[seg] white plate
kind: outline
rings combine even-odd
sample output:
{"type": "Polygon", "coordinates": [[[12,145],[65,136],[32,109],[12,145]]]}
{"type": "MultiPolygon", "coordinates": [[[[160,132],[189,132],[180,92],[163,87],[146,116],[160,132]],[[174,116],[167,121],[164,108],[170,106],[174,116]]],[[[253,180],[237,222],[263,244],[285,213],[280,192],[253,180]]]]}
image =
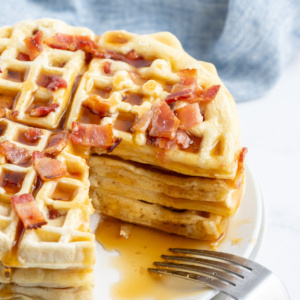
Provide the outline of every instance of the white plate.
{"type": "MultiPolygon", "coordinates": [[[[245,257],[254,259],[261,245],[264,231],[264,213],[263,202],[261,192],[250,168],[246,165],[246,184],[245,193],[239,209],[235,216],[230,221],[228,233],[218,248],[219,251],[227,252],[245,257]]],[[[110,291],[113,284],[118,281],[119,275],[117,270],[110,266],[110,257],[117,254],[116,253],[106,252],[99,243],[97,243],[96,254],[97,261],[95,267],[95,299],[108,300],[113,300],[110,296],[110,291]]],[[[180,298],[180,300],[208,300],[214,298],[214,300],[220,300],[225,298],[220,295],[214,297],[218,292],[208,288],[199,288],[199,292],[191,296],[180,298]]]]}

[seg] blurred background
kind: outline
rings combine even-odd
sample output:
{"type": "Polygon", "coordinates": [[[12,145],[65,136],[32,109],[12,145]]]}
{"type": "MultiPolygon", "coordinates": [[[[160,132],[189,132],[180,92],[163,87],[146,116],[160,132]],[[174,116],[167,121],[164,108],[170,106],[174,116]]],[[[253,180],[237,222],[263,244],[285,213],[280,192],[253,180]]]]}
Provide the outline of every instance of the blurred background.
{"type": "Polygon", "coordinates": [[[300,264],[300,202],[299,179],[300,161],[299,157],[300,139],[300,0],[191,0],[187,1],[173,0],[133,0],[129,1],[115,0],[108,1],[98,0],[54,0],[50,1],[40,0],[11,0],[1,2],[1,13],[0,26],[10,25],[25,19],[34,19],[47,17],[60,19],[74,26],[87,26],[98,34],[107,30],[122,29],[141,34],[162,31],[169,31],[176,35],[187,52],[198,59],[215,63],[220,76],[235,98],[239,113],[244,145],[249,148],[248,162],[263,191],[264,205],[264,213],[266,224],[264,237],[257,260],[280,276],[288,288],[292,299],[300,298],[299,272],[295,270],[300,264]]]}

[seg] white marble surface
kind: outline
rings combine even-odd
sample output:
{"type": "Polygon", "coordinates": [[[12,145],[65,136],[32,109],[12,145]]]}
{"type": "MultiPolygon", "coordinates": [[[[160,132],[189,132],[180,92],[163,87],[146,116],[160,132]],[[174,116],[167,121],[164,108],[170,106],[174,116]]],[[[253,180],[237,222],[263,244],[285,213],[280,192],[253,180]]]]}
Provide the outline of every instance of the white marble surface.
{"type": "Polygon", "coordinates": [[[261,99],[237,104],[243,138],[243,143],[249,150],[247,159],[262,189],[266,210],[266,225],[264,239],[256,260],[271,270],[280,277],[285,284],[292,300],[300,299],[300,177],[299,173],[300,169],[300,53],[285,67],[282,77],[270,92],[261,99]]]}

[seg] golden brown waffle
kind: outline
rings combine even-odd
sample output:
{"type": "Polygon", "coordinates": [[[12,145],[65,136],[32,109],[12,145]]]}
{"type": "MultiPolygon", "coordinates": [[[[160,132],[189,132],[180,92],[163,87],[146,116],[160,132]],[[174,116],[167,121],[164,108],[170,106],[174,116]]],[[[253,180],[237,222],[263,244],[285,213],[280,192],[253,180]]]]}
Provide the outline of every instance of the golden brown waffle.
{"type": "Polygon", "coordinates": [[[5,284],[0,286],[0,296],[4,299],[11,300],[15,299],[22,300],[34,299],[43,300],[53,299],[60,300],[78,300],[93,299],[93,289],[91,288],[76,287],[72,288],[63,288],[65,289],[57,288],[34,287],[30,287],[15,285],[11,285],[5,284]]]}
{"type": "Polygon", "coordinates": [[[0,75],[0,87],[1,99],[6,98],[4,107],[6,107],[11,115],[13,111],[19,112],[13,117],[17,121],[31,125],[52,129],[57,127],[62,116],[67,107],[74,82],[77,76],[85,66],[85,55],[80,51],[75,52],[65,51],[44,47],[42,53],[33,61],[21,61],[17,59],[20,53],[26,53],[26,49],[24,41],[26,37],[31,36],[33,31],[42,31],[44,38],[50,37],[57,32],[62,32],[82,35],[82,34],[94,36],[91,30],[71,27],[62,22],[44,19],[37,21],[27,21],[21,22],[12,27],[2,28],[0,35],[0,40],[1,58],[0,67],[2,71],[0,75]],[[51,104],[55,103],[59,105],[55,112],[52,112],[43,118],[30,116],[29,111],[38,106],[51,104]],[[53,76],[63,78],[68,84],[67,89],[59,89],[55,91],[50,91],[44,86],[46,81],[53,76]]]}
{"type": "Polygon", "coordinates": [[[90,216],[93,212],[90,195],[95,207],[102,213],[131,222],[162,229],[166,231],[195,238],[214,240],[223,234],[228,216],[233,214],[237,209],[243,189],[243,170],[242,166],[239,125],[234,100],[219,78],[213,65],[197,61],[184,52],[180,43],[172,34],[166,32],[140,36],[123,31],[107,32],[100,36],[85,28],[72,27],[58,20],[43,19],[35,21],[25,21],[0,29],[0,261],[0,283],[15,283],[14,292],[36,294],[45,299],[65,299],[66,291],[71,293],[74,299],[91,299],[92,269],[95,259],[94,235],[90,231],[90,216]],[[193,74],[193,92],[189,94],[202,100],[191,105],[197,112],[197,124],[188,127],[184,113],[188,105],[187,98],[175,97],[178,86],[187,84],[182,74],[193,74]],[[173,134],[160,140],[153,134],[157,108],[162,105],[174,115],[176,143],[173,134]],[[22,209],[24,198],[34,209],[40,221],[32,224],[22,209]],[[151,128],[140,129],[141,120],[152,113],[151,128]],[[56,138],[62,131],[65,137],[57,142],[56,138]],[[90,158],[90,153],[104,155],[90,158]],[[40,290],[41,285],[53,290],[40,290]],[[37,286],[29,291],[26,286],[37,286]],[[179,139],[185,137],[185,143],[179,139]]]}
{"type": "MultiPolygon", "coordinates": [[[[15,277],[22,272],[23,268],[61,269],[70,268],[80,268],[69,274],[84,272],[93,266],[95,260],[94,247],[94,235],[90,233],[89,217],[93,211],[89,197],[88,167],[84,158],[74,154],[73,145],[69,143],[56,158],[62,161],[68,171],[66,176],[45,182],[40,179],[31,161],[19,166],[5,162],[5,158],[1,155],[0,178],[0,222],[1,262],[7,269],[5,275],[10,281],[15,282],[15,277]],[[15,195],[33,193],[39,208],[45,217],[48,224],[34,230],[25,230],[11,205],[10,196],[15,195]],[[15,267],[16,272],[10,270],[15,267]]],[[[37,142],[29,143],[24,137],[24,133],[28,131],[28,127],[3,118],[0,122],[1,132],[1,140],[9,140],[18,147],[27,148],[30,152],[37,151],[44,151],[53,133],[47,130],[43,130],[43,134],[37,142]]],[[[47,271],[44,275],[45,285],[51,286],[67,283],[63,281],[56,282],[56,277],[48,275],[47,271]]],[[[72,286],[85,284],[79,277],[73,276],[72,286]]],[[[30,271],[30,276],[27,276],[28,281],[35,273],[30,271]]],[[[41,281],[36,283],[41,286],[41,281]]]]}
{"type": "Polygon", "coordinates": [[[91,156],[89,161],[90,169],[91,195],[94,207],[101,211],[101,203],[103,196],[100,197],[102,191],[120,195],[125,195],[129,198],[163,206],[178,210],[193,210],[215,214],[227,217],[235,213],[242,195],[243,187],[236,189],[226,180],[197,177],[189,176],[155,168],[141,164],[122,160],[112,156],[91,156]]]}
{"type": "MultiPolygon", "coordinates": [[[[93,59],[84,75],[74,99],[68,121],[66,126],[71,130],[73,121],[97,124],[113,124],[115,136],[122,138],[120,145],[114,149],[113,154],[126,159],[159,166],[170,170],[189,175],[233,179],[237,170],[237,161],[240,151],[240,136],[238,119],[233,99],[218,77],[213,65],[197,61],[190,57],[179,47],[179,43],[176,38],[168,33],[163,33],[156,35],[139,36],[122,31],[104,33],[100,39],[100,44],[107,49],[125,54],[132,50],[144,58],[133,65],[124,61],[93,59]],[[148,111],[157,99],[164,100],[170,93],[171,87],[180,80],[177,71],[188,68],[196,68],[198,72],[198,82],[204,89],[214,84],[220,84],[221,88],[217,96],[213,101],[201,105],[201,112],[206,120],[189,130],[193,143],[186,149],[182,149],[178,146],[170,151],[164,151],[147,143],[147,137],[144,133],[136,132],[132,128],[137,120],[141,118],[144,113],[148,111]],[[102,118],[92,113],[82,105],[89,95],[99,95],[112,104],[107,117],[102,118]],[[111,65],[109,74],[105,74],[105,65],[108,61],[111,65]]],[[[98,148],[91,150],[102,155],[104,150],[98,148]]]]}

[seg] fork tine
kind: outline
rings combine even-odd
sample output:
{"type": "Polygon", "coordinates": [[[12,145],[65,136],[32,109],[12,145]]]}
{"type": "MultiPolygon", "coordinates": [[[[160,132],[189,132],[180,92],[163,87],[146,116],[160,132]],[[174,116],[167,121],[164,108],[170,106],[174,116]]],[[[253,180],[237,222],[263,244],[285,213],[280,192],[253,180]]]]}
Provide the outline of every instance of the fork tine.
{"type": "Polygon", "coordinates": [[[149,271],[159,275],[170,275],[179,278],[189,280],[206,285],[210,287],[218,290],[228,295],[226,291],[227,288],[229,284],[227,284],[215,278],[213,278],[199,274],[195,274],[188,272],[181,271],[169,269],[160,269],[148,268],[149,271]]]}
{"type": "Polygon", "coordinates": [[[213,251],[207,250],[194,249],[174,248],[170,248],[169,250],[176,253],[187,254],[197,255],[206,257],[210,257],[221,260],[227,261],[249,270],[252,271],[251,263],[252,262],[247,259],[245,259],[241,257],[227,253],[213,251]]]}
{"type": "Polygon", "coordinates": [[[204,274],[217,278],[222,281],[224,281],[234,286],[237,285],[233,282],[237,280],[236,276],[233,276],[226,272],[209,268],[201,266],[192,265],[186,264],[180,264],[168,262],[154,262],[154,265],[166,268],[180,269],[195,272],[204,274]]]}
{"type": "Polygon", "coordinates": [[[200,265],[206,265],[211,267],[220,269],[244,279],[245,271],[233,265],[227,264],[229,263],[220,262],[215,260],[200,258],[201,257],[184,256],[180,256],[162,255],[161,257],[167,260],[177,261],[181,262],[185,262],[200,265]]]}

